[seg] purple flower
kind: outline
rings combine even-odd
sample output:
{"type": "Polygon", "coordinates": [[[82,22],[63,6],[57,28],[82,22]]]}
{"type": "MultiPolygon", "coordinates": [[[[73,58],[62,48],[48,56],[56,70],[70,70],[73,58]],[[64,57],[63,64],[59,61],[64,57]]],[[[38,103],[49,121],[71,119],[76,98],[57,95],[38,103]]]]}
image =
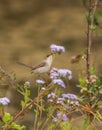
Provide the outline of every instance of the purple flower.
{"type": "Polygon", "coordinates": [[[0,98],[0,105],[3,105],[4,106],[9,104],[10,102],[10,100],[6,97],[2,97],[4,98],[0,98]]]}
{"type": "Polygon", "coordinates": [[[42,87],[41,90],[44,91],[47,89],[44,87],[42,87]]]}
{"type": "Polygon", "coordinates": [[[66,87],[63,81],[64,80],[59,79],[55,79],[51,81],[54,82],[52,83],[62,86],[64,89],[66,87]]]}
{"type": "Polygon", "coordinates": [[[47,98],[56,98],[57,96],[55,93],[51,92],[51,93],[47,95],[47,98]]]}
{"type": "Polygon", "coordinates": [[[30,82],[28,80],[27,82],[26,80],[25,85],[30,86],[30,82]]]}
{"type": "Polygon", "coordinates": [[[58,98],[56,103],[58,104],[62,104],[63,106],[65,99],[63,98],[58,98]]]}
{"type": "Polygon", "coordinates": [[[68,77],[69,81],[72,77],[72,71],[67,69],[60,69],[58,70],[59,76],[66,77],[68,77]]]}
{"type": "Polygon", "coordinates": [[[75,101],[74,104],[75,106],[79,106],[79,102],[77,101],[75,101]]]}
{"type": "Polygon", "coordinates": [[[36,80],[36,83],[39,84],[45,84],[45,81],[43,80],[36,80]]]}
{"type": "Polygon", "coordinates": [[[62,97],[66,99],[66,98],[72,100],[78,100],[77,96],[75,94],[71,94],[70,93],[66,94],[62,94],[62,97]]]}
{"type": "Polygon", "coordinates": [[[52,68],[50,72],[50,78],[53,79],[57,79],[59,75],[58,73],[58,69],[56,68],[52,68]]]}
{"type": "Polygon", "coordinates": [[[65,101],[65,98],[59,98],[56,100],[61,101],[65,101]]]}
{"type": "Polygon", "coordinates": [[[68,119],[67,115],[65,113],[59,112],[58,114],[57,112],[57,116],[52,120],[55,122],[59,121],[57,120],[67,121],[68,119]]]}
{"type": "Polygon", "coordinates": [[[52,52],[56,53],[65,52],[65,48],[62,46],[57,45],[53,44],[49,46],[51,47],[50,48],[52,52]]]}
{"type": "Polygon", "coordinates": [[[53,122],[57,122],[59,120],[56,118],[57,117],[53,118],[53,122]]]}
{"type": "Polygon", "coordinates": [[[61,77],[66,78],[66,76],[69,80],[72,79],[72,71],[67,69],[62,69],[52,68],[50,72],[50,78],[53,79],[58,79],[58,77],[61,77]]]}
{"type": "Polygon", "coordinates": [[[67,115],[65,113],[64,115],[63,113],[62,118],[63,121],[67,121],[68,119],[67,115]]]}
{"type": "Polygon", "coordinates": [[[79,102],[77,101],[72,101],[69,103],[73,106],[79,106],[79,102]]]}

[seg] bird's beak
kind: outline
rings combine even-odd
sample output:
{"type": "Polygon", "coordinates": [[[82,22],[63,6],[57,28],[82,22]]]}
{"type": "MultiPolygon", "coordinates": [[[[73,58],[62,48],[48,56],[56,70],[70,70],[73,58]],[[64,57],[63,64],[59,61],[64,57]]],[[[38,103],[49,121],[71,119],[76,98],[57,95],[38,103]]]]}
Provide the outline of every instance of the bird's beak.
{"type": "Polygon", "coordinates": [[[54,54],[55,53],[51,53],[46,56],[47,57],[48,57],[54,54]]]}

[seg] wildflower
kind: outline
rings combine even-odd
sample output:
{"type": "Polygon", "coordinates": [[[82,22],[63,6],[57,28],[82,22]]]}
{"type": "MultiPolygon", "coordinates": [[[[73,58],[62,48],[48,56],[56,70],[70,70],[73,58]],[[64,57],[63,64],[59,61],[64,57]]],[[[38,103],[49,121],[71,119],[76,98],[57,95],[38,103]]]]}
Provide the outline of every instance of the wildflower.
{"type": "Polygon", "coordinates": [[[10,100],[6,97],[2,97],[4,98],[0,98],[0,105],[3,105],[4,106],[9,104],[10,102],[10,100]]]}
{"type": "Polygon", "coordinates": [[[48,102],[53,103],[55,101],[52,99],[48,99],[48,102]]]}
{"type": "Polygon", "coordinates": [[[65,77],[64,78],[68,76],[69,81],[72,77],[72,71],[67,69],[60,69],[58,70],[59,76],[65,77]]]}
{"type": "Polygon", "coordinates": [[[59,98],[56,100],[61,101],[65,101],[65,99],[63,98],[59,98]]]}
{"type": "Polygon", "coordinates": [[[60,46],[53,44],[49,46],[51,47],[50,48],[52,52],[57,53],[65,52],[65,48],[62,46],[60,46]]]}
{"type": "Polygon", "coordinates": [[[59,75],[58,73],[58,69],[56,68],[52,68],[50,72],[50,78],[53,79],[57,79],[59,75]]]}
{"type": "Polygon", "coordinates": [[[96,75],[91,75],[89,81],[87,78],[86,82],[87,84],[91,84],[96,82],[98,78],[96,75]]]}
{"type": "Polygon", "coordinates": [[[44,87],[42,87],[41,90],[44,91],[47,89],[44,87]]]}
{"type": "Polygon", "coordinates": [[[72,101],[71,100],[70,105],[75,106],[79,106],[79,102],[77,101],[72,101]]]}
{"type": "Polygon", "coordinates": [[[65,98],[72,100],[78,100],[77,96],[75,94],[71,94],[69,93],[67,94],[62,94],[62,97],[65,98]]]}
{"type": "Polygon", "coordinates": [[[55,84],[59,85],[64,88],[66,87],[63,81],[64,80],[58,79],[54,79],[52,82],[55,84]]]}
{"type": "Polygon", "coordinates": [[[52,68],[50,72],[50,78],[53,79],[58,79],[58,77],[61,77],[66,78],[66,76],[69,80],[72,79],[72,71],[67,69],[62,69],[52,68]]]}
{"type": "Polygon", "coordinates": [[[56,103],[58,104],[62,104],[63,106],[65,99],[63,98],[58,98],[56,103]]]}
{"type": "Polygon", "coordinates": [[[57,96],[55,93],[51,92],[51,93],[47,95],[47,98],[56,98],[57,96]]]}
{"type": "Polygon", "coordinates": [[[30,86],[30,82],[28,80],[27,82],[26,80],[25,85],[30,86]]]}
{"type": "Polygon", "coordinates": [[[36,80],[36,83],[39,84],[45,84],[45,81],[43,80],[36,80]]]}
{"type": "Polygon", "coordinates": [[[65,113],[64,115],[63,113],[62,118],[63,121],[67,121],[68,119],[67,115],[65,113]]]}
{"type": "Polygon", "coordinates": [[[56,118],[57,117],[53,118],[53,122],[57,122],[59,120],[56,118]]]}
{"type": "Polygon", "coordinates": [[[57,120],[67,121],[68,119],[67,115],[65,113],[59,112],[58,114],[57,112],[57,116],[52,120],[55,122],[59,121],[57,120]]]}

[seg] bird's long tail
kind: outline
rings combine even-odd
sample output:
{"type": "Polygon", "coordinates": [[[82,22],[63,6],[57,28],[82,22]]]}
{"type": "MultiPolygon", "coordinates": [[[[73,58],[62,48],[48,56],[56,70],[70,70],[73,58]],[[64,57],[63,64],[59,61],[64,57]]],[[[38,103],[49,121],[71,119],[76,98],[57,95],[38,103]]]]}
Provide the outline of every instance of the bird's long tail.
{"type": "Polygon", "coordinates": [[[32,69],[33,67],[29,65],[25,64],[21,62],[17,62],[18,64],[24,66],[32,69]]]}

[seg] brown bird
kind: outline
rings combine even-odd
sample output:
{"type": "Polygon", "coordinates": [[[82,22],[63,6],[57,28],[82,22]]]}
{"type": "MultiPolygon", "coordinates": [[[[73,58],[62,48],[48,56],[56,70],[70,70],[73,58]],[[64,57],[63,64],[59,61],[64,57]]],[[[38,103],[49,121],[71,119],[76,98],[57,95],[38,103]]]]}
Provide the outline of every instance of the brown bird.
{"type": "Polygon", "coordinates": [[[31,73],[39,73],[37,74],[45,73],[50,72],[48,71],[52,68],[51,67],[53,60],[53,53],[50,53],[50,54],[46,56],[46,57],[40,64],[33,66],[28,65],[21,62],[16,62],[19,64],[23,66],[27,67],[31,69],[31,73]]]}
{"type": "Polygon", "coordinates": [[[71,63],[74,64],[72,63],[77,63],[81,60],[82,56],[81,54],[77,54],[79,55],[72,56],[71,59],[71,63]]]}

